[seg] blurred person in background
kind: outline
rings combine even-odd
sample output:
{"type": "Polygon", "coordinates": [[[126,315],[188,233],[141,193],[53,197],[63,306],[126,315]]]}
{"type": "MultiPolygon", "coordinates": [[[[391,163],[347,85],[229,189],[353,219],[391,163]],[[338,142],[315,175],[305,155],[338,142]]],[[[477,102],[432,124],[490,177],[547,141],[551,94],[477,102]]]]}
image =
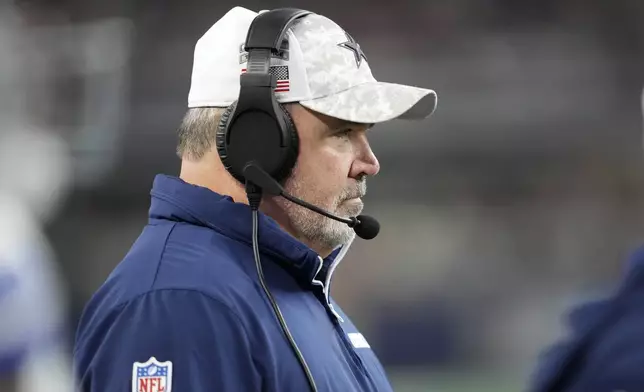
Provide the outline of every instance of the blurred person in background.
{"type": "MultiPolygon", "coordinates": [[[[180,126],[178,153],[182,160],[180,177],[160,175],[154,179],[148,224],[124,259],[87,303],[76,334],[75,367],[83,391],[310,391],[312,377],[320,391],[391,391],[389,380],[370,345],[328,294],[332,272],[347,252],[355,234],[352,228],[280,199],[264,196],[258,222],[260,263],[255,259],[251,236],[253,221],[244,184],[226,169],[216,146],[216,134],[226,110],[240,94],[240,75],[249,59],[242,46],[257,13],[237,6],[215,23],[196,44],[188,112],[180,126]],[[285,338],[284,322],[289,328],[295,343],[285,338]]],[[[376,175],[380,166],[370,147],[366,133],[372,124],[399,118],[424,119],[434,111],[437,97],[432,90],[375,81],[361,47],[341,27],[325,17],[313,14],[302,18],[289,28],[284,51],[271,60],[278,83],[275,96],[291,115],[299,138],[299,152],[293,154],[294,169],[282,175],[286,191],[343,217],[357,215],[363,208],[361,198],[366,193],[366,177],[376,175]]],[[[258,137],[243,140],[251,147],[262,138],[258,137]]]]}
{"type": "MultiPolygon", "coordinates": [[[[567,322],[567,336],[543,352],[535,370],[529,388],[529,392],[631,392],[644,391],[644,245],[633,252],[627,261],[623,277],[613,294],[606,298],[597,299],[578,306],[570,312],[567,322]]],[[[641,97],[642,111],[644,115],[644,90],[641,97]]]]}
{"type": "Polygon", "coordinates": [[[51,129],[36,126],[33,116],[26,103],[28,75],[24,72],[24,37],[30,33],[22,23],[21,16],[11,2],[0,3],[0,214],[0,323],[0,392],[28,392],[40,390],[67,392],[74,388],[70,354],[68,348],[67,298],[64,285],[56,265],[56,261],[48,240],[43,233],[43,226],[55,214],[71,183],[71,164],[65,142],[51,129]]]}
{"type": "Polygon", "coordinates": [[[67,298],[64,283],[57,268],[55,257],[42,230],[44,214],[50,214],[54,195],[61,184],[56,182],[60,162],[56,155],[61,152],[56,144],[49,144],[47,135],[22,129],[0,134],[0,226],[0,381],[0,391],[13,391],[28,392],[42,390],[66,392],[73,390],[73,382],[68,335],[69,325],[67,321],[67,298]]]}

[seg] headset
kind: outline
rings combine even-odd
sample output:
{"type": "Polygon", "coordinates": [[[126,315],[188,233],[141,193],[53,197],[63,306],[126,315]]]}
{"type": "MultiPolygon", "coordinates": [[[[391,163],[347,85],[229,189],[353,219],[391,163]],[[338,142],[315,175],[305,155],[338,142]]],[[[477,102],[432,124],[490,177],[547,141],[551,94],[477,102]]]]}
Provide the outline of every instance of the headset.
{"type": "Polygon", "coordinates": [[[270,60],[275,55],[279,55],[287,31],[295,21],[313,12],[292,8],[279,8],[259,14],[251,23],[244,46],[248,54],[247,71],[240,75],[240,91],[238,99],[223,112],[216,134],[216,147],[223,164],[230,174],[245,186],[252,212],[253,228],[253,252],[260,283],[269,300],[282,329],[306,375],[311,390],[317,392],[317,388],[309,367],[294,339],[278,306],[265,281],[261,263],[257,238],[258,226],[258,211],[263,189],[249,181],[245,173],[249,166],[260,169],[277,182],[283,182],[291,173],[296,163],[299,153],[299,139],[296,127],[289,113],[275,98],[276,77],[270,72],[270,60]]]}
{"type": "Polygon", "coordinates": [[[296,162],[299,152],[299,138],[294,122],[286,109],[275,98],[274,91],[276,84],[275,76],[270,73],[270,60],[274,55],[278,55],[287,31],[295,21],[313,12],[292,8],[281,8],[259,14],[252,22],[247,35],[244,47],[248,54],[247,71],[240,76],[240,91],[238,100],[229,106],[222,115],[216,134],[216,144],[219,155],[226,169],[241,183],[245,184],[244,168],[253,161],[275,180],[281,182],[289,176],[296,162]]]}

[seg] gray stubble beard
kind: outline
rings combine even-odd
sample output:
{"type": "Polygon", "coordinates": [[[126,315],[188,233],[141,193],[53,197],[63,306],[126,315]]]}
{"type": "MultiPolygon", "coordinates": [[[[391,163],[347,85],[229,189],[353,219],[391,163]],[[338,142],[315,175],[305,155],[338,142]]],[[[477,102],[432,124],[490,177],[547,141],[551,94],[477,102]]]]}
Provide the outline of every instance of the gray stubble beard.
{"type": "MultiPolygon", "coordinates": [[[[349,243],[355,238],[355,234],[354,230],[344,223],[323,216],[315,212],[289,202],[284,201],[289,204],[282,205],[293,227],[299,234],[301,239],[322,248],[335,249],[339,246],[349,243]]],[[[341,208],[343,202],[357,194],[364,195],[366,192],[366,181],[362,178],[358,183],[358,189],[347,190],[340,195],[333,203],[333,209],[327,212],[344,217],[357,216],[362,210],[362,203],[351,206],[347,208],[341,208]]],[[[322,208],[315,200],[306,200],[302,195],[303,193],[298,185],[297,181],[289,181],[286,185],[285,190],[292,195],[322,208]]]]}

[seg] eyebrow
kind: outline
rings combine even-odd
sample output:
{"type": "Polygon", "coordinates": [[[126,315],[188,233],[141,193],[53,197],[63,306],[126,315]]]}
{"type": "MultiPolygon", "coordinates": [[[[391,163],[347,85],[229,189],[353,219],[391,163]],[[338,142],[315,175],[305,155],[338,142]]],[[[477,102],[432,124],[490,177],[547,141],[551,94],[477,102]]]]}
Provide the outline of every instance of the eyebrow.
{"type": "Polygon", "coordinates": [[[339,122],[332,124],[329,127],[330,131],[334,132],[335,131],[346,128],[362,127],[366,125],[368,130],[374,127],[376,125],[372,123],[368,124],[348,121],[339,120],[339,122]]]}

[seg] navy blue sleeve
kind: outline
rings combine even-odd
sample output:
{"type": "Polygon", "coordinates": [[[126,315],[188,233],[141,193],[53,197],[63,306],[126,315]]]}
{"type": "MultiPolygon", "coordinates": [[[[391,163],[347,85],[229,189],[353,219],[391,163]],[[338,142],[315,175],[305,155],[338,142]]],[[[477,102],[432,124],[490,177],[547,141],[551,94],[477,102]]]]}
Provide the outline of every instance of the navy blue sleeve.
{"type": "Polygon", "coordinates": [[[80,327],[75,356],[82,392],[115,392],[192,391],[245,392],[261,390],[261,379],[255,368],[248,336],[239,318],[227,306],[199,292],[186,290],[162,290],[148,293],[126,305],[118,312],[98,321],[96,315],[80,327]]]}
{"type": "Polygon", "coordinates": [[[607,331],[599,336],[592,344],[593,346],[586,356],[584,370],[580,375],[578,383],[580,390],[595,391],[630,391],[641,390],[644,383],[644,373],[642,366],[644,359],[644,314],[641,310],[641,296],[632,299],[631,303],[623,304],[623,312],[612,321],[607,331]]]}
{"type": "Polygon", "coordinates": [[[573,334],[551,346],[541,354],[540,360],[531,380],[529,391],[545,391],[545,385],[549,385],[555,377],[562,376],[566,377],[566,386],[562,391],[570,392],[639,391],[644,383],[644,373],[641,368],[644,363],[644,314],[640,310],[643,297],[633,298],[631,302],[623,302],[617,303],[605,301],[590,302],[575,308],[569,316],[569,323],[573,334]],[[596,332],[592,327],[598,325],[604,326],[596,332]],[[589,331],[595,332],[589,336],[589,331]]]}

